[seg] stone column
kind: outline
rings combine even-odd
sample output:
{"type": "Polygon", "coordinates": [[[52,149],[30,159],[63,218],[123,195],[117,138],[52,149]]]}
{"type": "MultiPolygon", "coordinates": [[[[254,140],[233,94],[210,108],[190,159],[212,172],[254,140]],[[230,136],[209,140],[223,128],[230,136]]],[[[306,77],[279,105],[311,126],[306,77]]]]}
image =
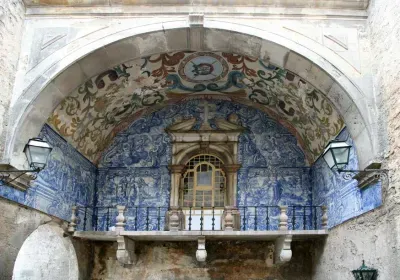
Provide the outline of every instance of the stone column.
{"type": "Polygon", "coordinates": [[[78,207],[76,206],[72,206],[72,213],[71,217],[70,221],[71,220],[68,227],[68,232],[72,233],[75,232],[76,228],[77,217],[76,214],[78,207]]]}
{"type": "Polygon", "coordinates": [[[124,230],[125,228],[126,223],[125,222],[124,212],[126,207],[124,206],[117,206],[118,214],[118,216],[116,218],[117,223],[116,224],[116,232],[119,233],[119,232],[124,230]]]}
{"type": "Polygon", "coordinates": [[[288,207],[286,206],[280,206],[279,226],[279,230],[288,230],[288,220],[287,211],[288,207]]]}
{"type": "Polygon", "coordinates": [[[225,165],[224,168],[226,175],[226,205],[235,206],[237,206],[236,198],[237,190],[237,172],[241,166],[240,164],[228,164],[230,165],[225,165]]]}
{"type": "Polygon", "coordinates": [[[179,200],[179,191],[180,183],[185,166],[186,165],[170,165],[169,168],[171,172],[171,183],[170,206],[178,206],[179,200]]]}

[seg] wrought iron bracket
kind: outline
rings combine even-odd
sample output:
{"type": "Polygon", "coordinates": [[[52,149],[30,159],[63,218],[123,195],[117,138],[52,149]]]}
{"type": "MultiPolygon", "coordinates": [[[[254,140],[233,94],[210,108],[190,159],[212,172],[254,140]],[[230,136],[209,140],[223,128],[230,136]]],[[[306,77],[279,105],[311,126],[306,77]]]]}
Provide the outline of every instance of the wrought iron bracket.
{"type": "Polygon", "coordinates": [[[354,179],[358,181],[358,187],[361,188],[372,184],[380,180],[387,180],[389,177],[389,170],[387,169],[381,169],[367,168],[363,170],[354,170],[338,169],[337,172],[342,175],[343,179],[347,180],[351,180],[354,179]]]}
{"type": "Polygon", "coordinates": [[[23,170],[19,170],[9,165],[0,165],[0,181],[2,181],[5,185],[9,185],[20,190],[25,191],[29,186],[29,181],[37,179],[37,174],[42,170],[39,168],[35,169],[23,170]]]}

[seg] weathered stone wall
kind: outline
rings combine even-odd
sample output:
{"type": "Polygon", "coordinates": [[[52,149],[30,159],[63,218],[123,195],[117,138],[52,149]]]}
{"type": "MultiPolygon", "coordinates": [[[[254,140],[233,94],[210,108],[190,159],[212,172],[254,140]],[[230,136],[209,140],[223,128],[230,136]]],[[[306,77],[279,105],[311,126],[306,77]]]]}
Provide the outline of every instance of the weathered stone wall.
{"type": "Polygon", "coordinates": [[[96,280],[127,279],[196,279],[200,280],[211,279],[226,279],[233,280],[237,279],[282,280],[311,280],[311,253],[312,243],[302,242],[292,242],[293,257],[290,263],[277,267],[268,268],[265,262],[268,242],[220,241],[206,241],[206,247],[208,256],[205,264],[198,264],[195,257],[197,242],[136,242],[136,253],[138,257],[137,263],[131,266],[122,267],[116,260],[116,243],[95,243],[95,261],[91,279],[96,280]]]}
{"type": "Polygon", "coordinates": [[[38,227],[24,242],[18,254],[13,271],[13,280],[51,280],[55,279],[64,280],[78,280],[79,275],[78,266],[78,262],[74,247],[70,239],[64,237],[64,230],[54,223],[49,223],[38,227]]]}
{"type": "MultiPolygon", "coordinates": [[[[14,265],[18,254],[24,242],[39,226],[51,222],[55,222],[65,227],[66,223],[56,218],[46,214],[0,197],[0,280],[8,280],[12,278],[14,265]]],[[[91,259],[92,251],[90,243],[75,239],[72,240],[79,262],[79,268],[80,280],[86,280],[91,271],[91,259]]]]}
{"type": "MultiPolygon", "coordinates": [[[[387,132],[388,147],[385,157],[384,167],[391,169],[390,174],[390,183],[383,186],[383,206],[376,210],[365,214],[332,229],[328,238],[324,244],[320,244],[315,256],[314,265],[313,279],[318,280],[340,280],[354,279],[350,271],[360,266],[363,258],[367,264],[379,270],[379,279],[390,280],[398,279],[400,272],[398,261],[400,257],[400,211],[399,207],[400,195],[399,189],[400,179],[399,167],[400,161],[400,120],[399,116],[400,110],[400,82],[400,50],[398,46],[400,33],[400,1],[372,0],[369,9],[369,31],[371,46],[371,64],[373,68],[375,93],[382,115],[379,120],[381,129],[380,133],[383,137],[387,132]]],[[[380,141],[385,141],[384,136],[380,141]]]]}
{"type": "Polygon", "coordinates": [[[0,0],[0,82],[1,87],[0,96],[0,155],[3,155],[6,136],[5,129],[8,122],[8,111],[12,94],[19,56],[21,39],[23,28],[25,8],[22,0],[0,0]]]}
{"type": "Polygon", "coordinates": [[[51,221],[52,217],[38,211],[35,211],[29,208],[24,207],[21,205],[2,198],[0,196],[0,273],[0,279],[11,279],[15,260],[22,245],[26,238],[40,225],[51,221]]]}

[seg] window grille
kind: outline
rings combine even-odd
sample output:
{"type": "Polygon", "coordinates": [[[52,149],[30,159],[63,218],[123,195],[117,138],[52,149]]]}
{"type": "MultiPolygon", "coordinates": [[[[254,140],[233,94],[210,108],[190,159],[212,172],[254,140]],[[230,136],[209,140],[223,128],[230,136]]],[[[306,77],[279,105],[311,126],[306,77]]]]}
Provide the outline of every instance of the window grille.
{"type": "Polygon", "coordinates": [[[190,159],[186,165],[187,168],[182,179],[181,184],[180,207],[224,207],[226,180],[225,174],[222,169],[223,163],[220,159],[212,155],[205,154],[201,154],[190,159]]]}

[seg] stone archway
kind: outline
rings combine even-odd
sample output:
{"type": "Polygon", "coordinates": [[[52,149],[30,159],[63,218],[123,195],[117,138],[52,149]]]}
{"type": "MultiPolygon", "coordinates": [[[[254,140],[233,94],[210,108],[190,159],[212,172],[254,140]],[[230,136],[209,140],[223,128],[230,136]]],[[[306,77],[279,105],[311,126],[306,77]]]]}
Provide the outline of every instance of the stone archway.
{"type": "Polygon", "coordinates": [[[70,239],[62,237],[64,232],[58,225],[46,224],[38,227],[24,242],[18,254],[13,271],[13,280],[54,280],[52,279],[78,280],[79,276],[78,263],[74,247],[70,239]]]}
{"type": "Polygon", "coordinates": [[[84,81],[108,68],[125,61],[153,54],[182,50],[233,51],[241,54],[268,60],[300,76],[322,91],[331,101],[342,116],[350,133],[356,144],[361,168],[378,159],[381,148],[377,140],[376,125],[373,120],[377,114],[375,104],[368,104],[364,94],[350,78],[351,74],[347,64],[326,48],[322,47],[309,48],[306,42],[296,41],[285,34],[277,34],[252,27],[214,20],[206,21],[203,27],[188,28],[187,22],[180,20],[173,22],[161,22],[133,28],[122,28],[115,34],[100,34],[90,42],[77,42],[81,47],[68,53],[64,50],[55,53],[27,74],[26,80],[32,82],[25,85],[23,92],[12,104],[5,157],[4,161],[8,161],[15,166],[21,166],[24,161],[22,147],[29,138],[36,136],[49,115],[59,102],[84,81]],[[183,40],[173,40],[182,35],[186,34],[183,40]],[[106,55],[116,50],[117,55],[106,55]]]}

